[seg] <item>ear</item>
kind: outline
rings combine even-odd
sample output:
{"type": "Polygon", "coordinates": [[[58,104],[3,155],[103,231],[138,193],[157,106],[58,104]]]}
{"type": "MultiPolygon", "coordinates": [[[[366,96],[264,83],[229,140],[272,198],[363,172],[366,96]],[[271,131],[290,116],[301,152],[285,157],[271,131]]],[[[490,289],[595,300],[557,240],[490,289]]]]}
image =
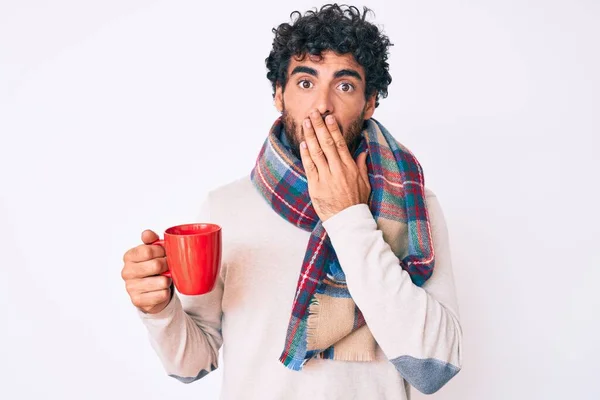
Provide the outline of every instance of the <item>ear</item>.
{"type": "Polygon", "coordinates": [[[376,92],[368,98],[365,108],[364,120],[368,120],[369,119],[373,116],[375,109],[375,107],[377,92],[376,92]]]}
{"type": "Polygon", "coordinates": [[[275,92],[274,101],[276,109],[281,113],[283,112],[283,92],[282,87],[280,83],[277,83],[275,92]]]}

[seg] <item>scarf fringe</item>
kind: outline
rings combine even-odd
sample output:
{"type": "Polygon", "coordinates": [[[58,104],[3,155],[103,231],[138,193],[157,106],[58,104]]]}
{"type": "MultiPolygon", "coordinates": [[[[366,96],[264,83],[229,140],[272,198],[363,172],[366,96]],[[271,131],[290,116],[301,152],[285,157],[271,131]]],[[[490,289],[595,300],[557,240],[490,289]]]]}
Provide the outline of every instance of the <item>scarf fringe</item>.
{"type": "Polygon", "coordinates": [[[356,353],[358,352],[336,352],[334,347],[334,354],[332,359],[338,361],[369,362],[375,360],[375,352],[370,351],[366,352],[356,353]]]}
{"type": "Polygon", "coordinates": [[[286,367],[292,370],[296,371],[300,371],[308,360],[306,359],[302,359],[288,358],[283,355],[279,357],[279,361],[286,367]]]}
{"type": "MultiPolygon", "coordinates": [[[[376,360],[375,353],[371,351],[359,353],[353,352],[343,352],[339,353],[334,351],[333,357],[325,357],[323,352],[314,358],[323,359],[329,359],[335,361],[358,362],[370,362],[376,360]]],[[[283,365],[289,369],[296,371],[300,371],[304,366],[310,359],[303,359],[287,358],[283,355],[278,359],[283,365]]]]}
{"type": "Polygon", "coordinates": [[[314,294],[310,301],[309,306],[307,311],[308,315],[307,320],[307,326],[306,330],[307,338],[307,349],[316,349],[316,342],[318,327],[320,304],[316,296],[314,294]]]}

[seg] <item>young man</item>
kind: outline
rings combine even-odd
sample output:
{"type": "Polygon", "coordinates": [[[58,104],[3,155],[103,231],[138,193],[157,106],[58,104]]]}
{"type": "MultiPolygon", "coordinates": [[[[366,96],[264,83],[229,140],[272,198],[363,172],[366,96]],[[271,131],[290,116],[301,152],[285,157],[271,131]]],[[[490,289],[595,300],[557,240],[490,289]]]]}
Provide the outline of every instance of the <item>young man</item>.
{"type": "Polygon", "coordinates": [[[122,276],[132,300],[148,330],[151,343],[169,375],[186,383],[198,380],[216,368],[223,343],[224,373],[222,399],[408,399],[410,385],[424,393],[435,393],[461,369],[461,334],[447,231],[440,204],[432,191],[424,186],[422,171],[416,158],[372,118],[380,95],[385,97],[391,80],[386,63],[389,40],[356,9],[332,5],[301,15],[291,24],[284,23],[275,30],[274,46],[266,62],[277,108],[283,115],[274,123],[250,175],[211,192],[202,207],[201,219],[223,226],[223,258],[220,276],[212,293],[192,297],[175,293],[168,278],[158,275],[167,269],[163,247],[150,244],[159,238],[151,231],[142,232],[143,244],[126,252],[122,276]]]}

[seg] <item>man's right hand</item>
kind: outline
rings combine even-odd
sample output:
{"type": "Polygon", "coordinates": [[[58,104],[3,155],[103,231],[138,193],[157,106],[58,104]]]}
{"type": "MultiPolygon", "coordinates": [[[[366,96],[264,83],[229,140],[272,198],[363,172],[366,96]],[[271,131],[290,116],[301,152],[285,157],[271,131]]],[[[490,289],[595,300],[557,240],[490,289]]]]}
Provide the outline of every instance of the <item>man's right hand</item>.
{"type": "Polygon", "coordinates": [[[126,285],[126,289],[134,305],[144,312],[151,314],[157,313],[163,310],[168,304],[171,298],[171,278],[159,274],[168,270],[164,248],[162,246],[149,244],[159,239],[158,235],[150,230],[145,230],[142,234],[142,240],[144,244],[130,249],[125,253],[123,258],[124,264],[121,275],[126,285]]]}

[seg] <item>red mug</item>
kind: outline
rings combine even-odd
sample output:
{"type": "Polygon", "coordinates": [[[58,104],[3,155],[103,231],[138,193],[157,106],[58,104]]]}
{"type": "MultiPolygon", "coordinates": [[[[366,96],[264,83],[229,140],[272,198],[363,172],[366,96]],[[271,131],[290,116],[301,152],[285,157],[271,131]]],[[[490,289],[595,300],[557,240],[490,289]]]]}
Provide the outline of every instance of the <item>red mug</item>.
{"type": "Polygon", "coordinates": [[[164,239],[153,242],[154,245],[160,245],[164,247],[169,270],[161,275],[171,277],[175,286],[180,293],[186,295],[198,295],[208,293],[213,289],[220,270],[222,238],[220,225],[205,223],[194,223],[175,226],[167,229],[164,233],[164,239]]]}

